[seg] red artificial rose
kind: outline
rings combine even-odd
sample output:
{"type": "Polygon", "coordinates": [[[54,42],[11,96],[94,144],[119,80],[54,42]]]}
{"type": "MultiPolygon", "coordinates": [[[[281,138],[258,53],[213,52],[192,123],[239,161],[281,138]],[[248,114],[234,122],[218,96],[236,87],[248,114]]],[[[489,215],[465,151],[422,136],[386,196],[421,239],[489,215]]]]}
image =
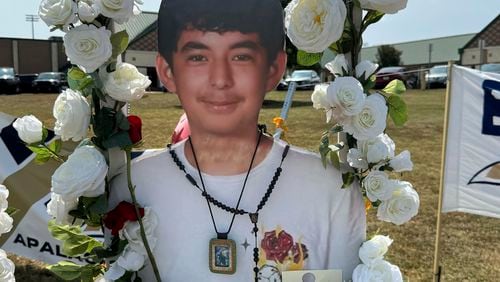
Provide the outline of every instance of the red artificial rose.
{"type": "MultiPolygon", "coordinates": [[[[123,227],[126,221],[136,221],[137,218],[134,205],[126,201],[122,201],[111,211],[106,214],[104,218],[104,224],[107,228],[111,230],[111,234],[114,236],[118,235],[118,233],[123,227]]],[[[144,209],[139,207],[139,211],[141,218],[144,216],[144,209]]]]}
{"type": "Polygon", "coordinates": [[[129,122],[130,127],[128,133],[130,138],[132,142],[132,144],[136,144],[142,140],[142,123],[141,119],[137,116],[133,115],[129,115],[127,118],[129,122]]]}
{"type": "Polygon", "coordinates": [[[303,244],[296,243],[291,249],[291,251],[293,258],[294,263],[300,263],[298,262],[302,259],[303,260],[307,259],[308,255],[308,251],[306,246],[303,244]],[[302,256],[301,258],[301,254],[302,252],[302,256]]]}
{"type": "Polygon", "coordinates": [[[266,231],[263,240],[262,238],[261,245],[262,248],[265,252],[267,260],[273,260],[282,263],[287,256],[293,245],[294,245],[292,236],[284,231],[282,229],[277,235],[275,230],[267,232],[266,231]]]}

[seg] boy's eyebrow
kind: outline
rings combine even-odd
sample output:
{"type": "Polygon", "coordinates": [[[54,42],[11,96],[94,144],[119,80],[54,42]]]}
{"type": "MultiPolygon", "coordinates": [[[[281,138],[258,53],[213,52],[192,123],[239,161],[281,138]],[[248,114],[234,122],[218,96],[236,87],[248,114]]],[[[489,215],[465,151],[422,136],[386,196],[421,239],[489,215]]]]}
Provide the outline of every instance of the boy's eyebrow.
{"type": "Polygon", "coordinates": [[[208,46],[200,42],[194,41],[189,41],[181,48],[180,52],[185,52],[190,50],[197,49],[205,50],[209,49],[208,46]]]}
{"type": "MultiPolygon", "coordinates": [[[[206,50],[210,48],[206,45],[200,42],[196,41],[190,41],[181,47],[180,52],[185,52],[191,50],[206,50]]],[[[260,47],[259,46],[256,42],[249,40],[244,40],[246,41],[237,42],[230,46],[230,49],[246,48],[247,49],[256,50],[260,47]]]]}
{"type": "Polygon", "coordinates": [[[255,42],[250,40],[248,40],[244,41],[238,42],[230,46],[232,47],[229,48],[234,49],[241,48],[245,48],[253,50],[255,50],[259,49],[259,45],[255,42]]]}

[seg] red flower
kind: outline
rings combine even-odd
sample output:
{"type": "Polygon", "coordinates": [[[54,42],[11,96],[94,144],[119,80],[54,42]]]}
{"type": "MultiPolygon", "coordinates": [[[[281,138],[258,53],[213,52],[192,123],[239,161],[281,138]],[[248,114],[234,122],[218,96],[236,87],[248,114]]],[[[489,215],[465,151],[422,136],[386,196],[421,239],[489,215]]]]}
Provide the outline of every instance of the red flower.
{"type": "Polygon", "coordinates": [[[268,260],[273,260],[282,263],[287,256],[294,244],[293,239],[291,235],[282,230],[278,234],[274,231],[265,232],[264,238],[262,239],[261,244],[262,249],[265,251],[267,261],[268,260]]]}
{"type": "Polygon", "coordinates": [[[132,142],[132,144],[136,144],[142,140],[142,133],[141,131],[142,127],[142,123],[141,119],[137,116],[133,115],[129,115],[131,116],[127,116],[130,126],[128,133],[130,138],[132,142]]]}
{"type": "MultiPolygon", "coordinates": [[[[123,227],[126,221],[136,221],[137,219],[134,205],[126,201],[122,201],[111,211],[106,214],[104,218],[104,224],[107,228],[111,230],[111,234],[114,236],[118,235],[118,233],[123,227]]],[[[144,209],[139,207],[139,211],[141,218],[144,216],[144,209]]]]}

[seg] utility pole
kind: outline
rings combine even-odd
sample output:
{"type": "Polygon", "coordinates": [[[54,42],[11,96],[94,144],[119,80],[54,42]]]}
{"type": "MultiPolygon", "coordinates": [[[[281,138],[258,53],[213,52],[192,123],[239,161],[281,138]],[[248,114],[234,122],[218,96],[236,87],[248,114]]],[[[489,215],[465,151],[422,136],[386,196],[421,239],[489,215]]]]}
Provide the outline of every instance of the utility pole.
{"type": "Polygon", "coordinates": [[[34,39],[34,22],[38,22],[39,18],[38,15],[30,14],[26,14],[26,20],[27,22],[31,22],[32,28],[32,39],[34,39]]]}

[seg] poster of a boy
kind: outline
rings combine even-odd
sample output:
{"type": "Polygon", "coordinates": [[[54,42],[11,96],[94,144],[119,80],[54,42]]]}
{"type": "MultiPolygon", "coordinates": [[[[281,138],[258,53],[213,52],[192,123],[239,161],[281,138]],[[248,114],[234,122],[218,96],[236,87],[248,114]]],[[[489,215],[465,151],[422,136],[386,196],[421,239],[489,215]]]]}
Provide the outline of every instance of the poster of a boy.
{"type": "MultiPolygon", "coordinates": [[[[285,271],[313,269],[340,269],[345,280],[351,279],[352,271],[359,262],[358,250],[365,237],[366,224],[363,199],[358,189],[342,189],[341,173],[333,167],[324,168],[316,154],[291,146],[264,133],[258,126],[259,114],[266,92],[273,90],[282,77],[286,67],[286,55],[284,48],[283,8],[278,0],[163,0],[158,17],[158,43],[157,72],[164,85],[177,95],[189,120],[191,134],[189,138],[154,154],[134,160],[132,179],[135,185],[138,202],[150,207],[157,215],[157,241],[153,250],[163,281],[281,281],[281,273],[285,271]],[[224,266],[229,265],[228,270],[218,268],[211,259],[213,249],[229,248],[234,256],[224,266]],[[214,239],[221,244],[212,249],[214,239]]],[[[124,187],[123,192],[113,192],[111,199],[116,203],[127,199],[126,176],[121,174],[113,182],[114,187],[124,187]]],[[[148,265],[141,273],[142,281],[154,281],[153,273],[148,265]]]]}

